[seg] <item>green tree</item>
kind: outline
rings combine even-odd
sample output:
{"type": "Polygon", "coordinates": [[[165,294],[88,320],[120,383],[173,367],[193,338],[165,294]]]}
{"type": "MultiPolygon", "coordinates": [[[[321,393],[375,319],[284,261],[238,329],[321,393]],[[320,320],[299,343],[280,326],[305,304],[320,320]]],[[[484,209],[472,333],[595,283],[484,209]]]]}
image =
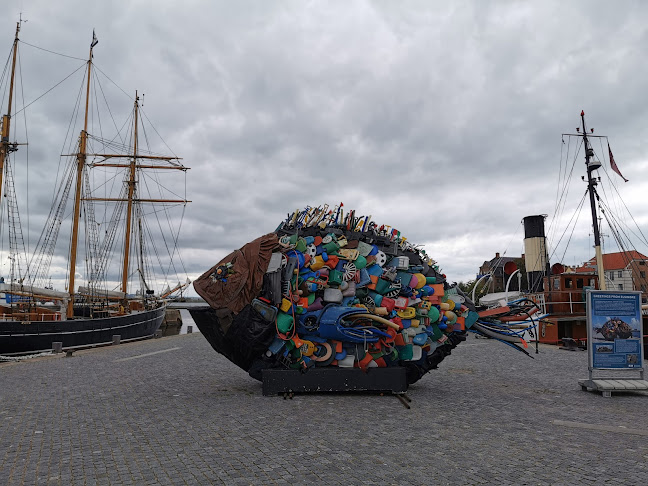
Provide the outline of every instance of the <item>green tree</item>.
{"type": "MultiPolygon", "coordinates": [[[[472,298],[472,293],[476,282],[476,278],[467,282],[460,282],[456,285],[470,298],[472,298]]],[[[489,286],[486,280],[482,280],[480,283],[475,295],[476,304],[478,300],[489,292],[489,286]]]]}

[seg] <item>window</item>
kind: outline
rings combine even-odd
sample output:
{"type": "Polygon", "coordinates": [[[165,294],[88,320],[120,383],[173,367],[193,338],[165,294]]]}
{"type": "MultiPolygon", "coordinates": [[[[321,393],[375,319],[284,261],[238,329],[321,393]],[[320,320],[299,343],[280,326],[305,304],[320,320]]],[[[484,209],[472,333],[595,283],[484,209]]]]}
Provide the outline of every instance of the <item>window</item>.
{"type": "Polygon", "coordinates": [[[570,278],[566,278],[565,281],[565,288],[568,289],[572,288],[572,279],[570,278]]]}
{"type": "Polygon", "coordinates": [[[645,294],[646,290],[646,285],[642,284],[641,287],[641,292],[644,292],[645,294]]]}
{"type": "Polygon", "coordinates": [[[589,282],[589,286],[593,288],[595,288],[595,280],[594,278],[590,278],[589,282]]]}
{"type": "Polygon", "coordinates": [[[622,270],[619,270],[617,275],[620,279],[621,278],[623,277],[623,273],[622,270]]]}
{"type": "Polygon", "coordinates": [[[646,278],[646,272],[644,271],[640,271],[640,278],[646,278]]]}
{"type": "Polygon", "coordinates": [[[639,261],[639,265],[645,265],[645,261],[639,261]]]}
{"type": "Polygon", "coordinates": [[[623,284],[618,284],[618,290],[623,290],[623,284]]]}
{"type": "Polygon", "coordinates": [[[560,280],[559,278],[555,278],[553,281],[554,283],[553,288],[554,286],[554,290],[560,290],[560,280]]]}
{"type": "Polygon", "coordinates": [[[583,287],[583,280],[584,279],[580,278],[576,280],[577,284],[577,288],[582,289],[583,287]]]}
{"type": "Polygon", "coordinates": [[[612,280],[613,282],[614,278],[614,272],[610,272],[609,276],[610,280],[612,280]]]}

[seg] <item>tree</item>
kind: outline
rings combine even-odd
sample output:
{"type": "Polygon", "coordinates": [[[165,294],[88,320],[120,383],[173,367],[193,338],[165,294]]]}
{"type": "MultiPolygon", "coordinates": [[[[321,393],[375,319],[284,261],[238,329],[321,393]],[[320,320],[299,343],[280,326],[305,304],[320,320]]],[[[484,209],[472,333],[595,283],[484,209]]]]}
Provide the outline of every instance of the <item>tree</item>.
{"type": "MultiPolygon", "coordinates": [[[[460,282],[456,285],[470,298],[472,298],[472,294],[476,281],[475,279],[465,282],[460,282]]],[[[488,280],[482,280],[479,284],[479,286],[475,294],[475,305],[479,300],[479,299],[488,293],[489,289],[488,280]]]]}

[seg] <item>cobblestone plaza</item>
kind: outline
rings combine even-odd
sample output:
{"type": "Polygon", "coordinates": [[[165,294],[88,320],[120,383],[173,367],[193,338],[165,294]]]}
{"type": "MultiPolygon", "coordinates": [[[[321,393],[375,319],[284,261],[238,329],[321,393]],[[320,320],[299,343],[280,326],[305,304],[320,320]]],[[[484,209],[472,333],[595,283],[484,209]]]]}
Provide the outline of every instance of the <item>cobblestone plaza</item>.
{"type": "Polygon", "coordinates": [[[296,395],[293,400],[262,396],[260,383],[213,351],[200,334],[188,334],[77,352],[71,357],[60,355],[0,364],[0,485],[226,485],[269,484],[383,485],[464,484],[648,484],[648,399],[645,393],[619,393],[610,398],[581,390],[577,380],[587,377],[587,353],[542,345],[534,360],[497,342],[470,336],[436,369],[408,389],[412,409],[407,410],[396,397],[365,394],[328,394],[296,395]]]}

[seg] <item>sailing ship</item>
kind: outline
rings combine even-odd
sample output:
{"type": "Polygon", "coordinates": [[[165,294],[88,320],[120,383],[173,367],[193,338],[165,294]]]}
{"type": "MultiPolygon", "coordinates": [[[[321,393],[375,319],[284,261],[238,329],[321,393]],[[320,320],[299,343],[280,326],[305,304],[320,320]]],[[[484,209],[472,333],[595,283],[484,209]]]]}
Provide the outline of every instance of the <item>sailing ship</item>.
{"type": "MultiPolygon", "coordinates": [[[[186,207],[186,198],[165,198],[160,188],[157,197],[146,198],[148,185],[159,180],[158,174],[168,170],[187,172],[177,156],[158,155],[148,149],[148,135],[145,131],[146,143],[139,143],[140,132],[143,128],[142,104],[136,91],[131,114],[125,124],[129,129],[118,129],[115,138],[107,139],[88,133],[89,113],[94,117],[99,111],[90,109],[90,100],[105,94],[94,76],[93,51],[98,42],[93,32],[88,59],[85,63],[83,86],[85,105],[78,104],[74,115],[84,122],[71,154],[60,157],[65,163],[46,224],[34,249],[27,248],[21,225],[14,179],[14,157],[23,144],[16,141],[12,128],[14,84],[21,22],[18,22],[12,48],[7,110],[3,116],[0,146],[0,184],[8,228],[10,272],[8,278],[0,278],[0,291],[6,299],[0,306],[0,355],[24,354],[51,350],[54,343],[62,343],[63,350],[112,343],[117,335],[123,341],[152,337],[164,318],[166,302],[153,288],[159,285],[148,257],[156,243],[147,241],[154,234],[144,217],[149,213],[158,218],[160,212],[167,214],[172,207],[186,207]],[[57,248],[58,236],[67,214],[68,201],[73,202],[69,246],[66,250],[68,262],[65,290],[55,290],[51,283],[51,267],[57,248]],[[75,288],[80,270],[77,261],[85,262],[85,284],[75,288]],[[103,172],[103,188],[99,190],[91,184],[101,177],[90,174],[97,169],[103,172]],[[103,220],[94,208],[99,202],[106,205],[103,220]],[[163,209],[148,210],[150,203],[160,203],[163,209]],[[133,281],[139,281],[140,290],[132,292],[133,281]],[[107,186],[114,187],[118,195],[110,193],[107,186]]],[[[177,255],[178,234],[169,226],[164,244],[177,255]]],[[[172,255],[162,263],[170,267],[174,266],[172,255]]]]}
{"type": "MultiPolygon", "coordinates": [[[[586,316],[586,289],[606,290],[610,280],[605,268],[605,262],[620,261],[628,270],[629,276],[624,277],[626,287],[618,290],[641,290],[645,301],[648,282],[644,268],[648,265],[648,258],[632,248],[626,236],[633,231],[621,228],[620,220],[609,201],[604,201],[603,196],[618,191],[604,191],[600,195],[597,187],[603,182],[596,174],[602,165],[593,148],[592,141],[597,139],[606,140],[605,136],[593,134],[594,130],[586,127],[585,114],[582,110],[580,127],[576,129],[577,133],[563,134],[563,138],[571,137],[577,140],[584,153],[586,173],[582,180],[587,183],[587,191],[581,202],[583,206],[587,195],[590,208],[595,257],[581,267],[569,268],[558,262],[550,266],[544,227],[545,214],[524,217],[525,241],[524,259],[530,291],[523,296],[536,303],[538,316],[529,337],[543,343],[554,344],[574,342],[584,347],[587,339],[586,316]],[[603,255],[599,213],[609,224],[609,228],[621,252],[603,255]]],[[[629,335],[623,325],[608,324],[599,330],[606,340],[629,335]]],[[[616,166],[608,144],[611,169],[622,177],[616,166]]],[[[648,323],[645,318],[648,307],[645,303],[642,307],[644,314],[644,334],[648,334],[648,323]]],[[[510,306],[511,302],[504,302],[495,305],[510,306]]],[[[487,302],[487,298],[479,300],[480,304],[487,302]]],[[[523,324],[529,324],[531,320],[527,319],[523,324]]]]}

